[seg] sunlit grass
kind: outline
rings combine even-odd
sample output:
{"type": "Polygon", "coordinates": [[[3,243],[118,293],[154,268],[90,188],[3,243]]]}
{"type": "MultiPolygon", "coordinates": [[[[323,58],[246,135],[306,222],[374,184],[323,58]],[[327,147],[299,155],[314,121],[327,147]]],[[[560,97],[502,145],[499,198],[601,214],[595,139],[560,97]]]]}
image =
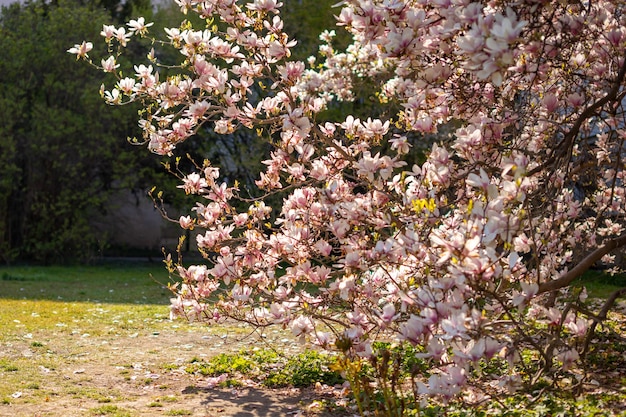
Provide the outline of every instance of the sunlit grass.
{"type": "MultiPolygon", "coordinates": [[[[0,299],[0,377],[3,381],[0,385],[0,399],[9,400],[18,392],[28,392],[28,397],[41,400],[53,391],[64,387],[50,387],[48,374],[55,373],[83,351],[82,344],[96,337],[132,337],[137,334],[153,333],[167,329],[178,329],[182,331],[191,326],[184,322],[173,323],[168,320],[168,306],[160,304],[114,304],[41,300],[24,300],[0,299]],[[58,339],[65,339],[64,351],[57,351],[58,339]],[[34,390],[35,385],[43,389],[34,390]]],[[[65,393],[73,395],[71,389],[65,393]]]]}
{"type": "MultiPolygon", "coordinates": [[[[127,393],[109,390],[104,394],[88,385],[77,387],[74,382],[88,382],[90,375],[72,373],[90,358],[81,357],[84,345],[95,339],[100,343],[166,332],[175,337],[176,332],[197,331],[203,325],[169,320],[168,302],[171,294],[167,288],[168,276],[161,263],[143,263],[78,267],[0,267],[0,404],[42,404],[60,398],[74,398],[91,403],[88,415],[129,416],[129,411],[114,404],[125,400],[127,393]],[[73,378],[63,378],[69,373],[73,378]]],[[[286,366],[290,359],[271,356],[260,356],[259,352],[249,351],[216,356],[187,364],[188,372],[202,374],[205,368],[224,366],[222,371],[237,373],[236,378],[225,381],[225,386],[232,386],[241,377],[263,380],[266,387],[299,385],[298,377],[317,381],[327,366],[319,367],[305,366],[318,363],[317,358],[294,357],[292,368],[286,366]]],[[[598,271],[591,271],[576,282],[576,286],[585,285],[591,297],[606,297],[615,290],[626,285],[626,277],[619,275],[614,276],[598,271]]],[[[551,409],[574,410],[579,415],[613,415],[601,413],[603,407],[608,409],[626,397],[622,393],[598,399],[589,395],[581,403],[567,402],[554,406],[538,405],[551,409]]],[[[163,396],[155,399],[147,406],[163,415],[188,415],[189,411],[181,407],[166,411],[161,408],[177,405],[181,398],[163,396]]],[[[131,384],[133,357],[122,357],[113,361],[115,378],[131,384]]],[[[181,363],[162,362],[154,366],[164,372],[181,368],[181,363]]],[[[251,329],[235,325],[226,330],[230,334],[248,334],[251,329]]],[[[488,415],[490,404],[483,409],[469,414],[463,408],[458,415],[488,415]]],[[[134,384],[151,384],[155,382],[142,376],[134,384]]],[[[225,332],[224,327],[211,328],[210,332],[225,332]]],[[[146,349],[145,355],[157,355],[158,351],[146,349]]],[[[598,356],[598,361],[605,362],[611,358],[598,356]]]]}
{"type": "Polygon", "coordinates": [[[167,304],[171,294],[167,287],[169,278],[167,272],[161,263],[151,263],[125,264],[121,263],[96,266],[66,267],[39,267],[35,266],[11,267],[0,267],[0,299],[17,299],[92,302],[135,304],[167,304]]]}
{"type": "Polygon", "coordinates": [[[90,409],[90,414],[96,416],[101,416],[122,417],[130,417],[132,414],[128,411],[113,405],[107,405],[99,407],[90,409]]]}
{"type": "Polygon", "coordinates": [[[18,401],[52,401],[57,394],[105,402],[120,398],[122,394],[109,392],[105,395],[69,385],[50,384],[50,376],[58,373],[82,353],[82,344],[96,337],[132,337],[137,334],[143,334],[175,329],[183,331],[191,326],[183,321],[172,323],[169,319],[168,301],[171,294],[167,288],[167,273],[161,263],[149,264],[108,265],[85,267],[0,267],[0,381],[0,401],[6,404],[18,401]],[[63,339],[68,343],[58,343],[63,339]]]}
{"type": "MultiPolygon", "coordinates": [[[[132,379],[136,372],[132,371],[135,358],[123,355],[124,341],[167,334],[175,345],[176,335],[196,334],[199,339],[206,334],[248,334],[249,330],[237,325],[206,328],[202,323],[188,323],[183,320],[169,321],[169,299],[172,295],[167,287],[168,275],[161,263],[118,264],[83,267],[0,267],[0,404],[42,404],[60,398],[71,398],[91,403],[111,403],[111,407],[96,407],[92,412],[111,415],[126,415],[127,411],[113,408],[114,403],[122,400],[126,394],[109,389],[104,393],[94,389],[90,380],[95,374],[88,369],[100,359],[107,361],[105,366],[116,366],[111,377],[129,384],[142,384],[145,378],[132,379]],[[108,346],[97,353],[99,344],[108,346]],[[80,371],[84,366],[88,368],[85,374],[80,371]],[[82,387],[75,385],[84,382],[82,387]]],[[[160,351],[147,345],[143,355],[157,358],[160,351]]]]}

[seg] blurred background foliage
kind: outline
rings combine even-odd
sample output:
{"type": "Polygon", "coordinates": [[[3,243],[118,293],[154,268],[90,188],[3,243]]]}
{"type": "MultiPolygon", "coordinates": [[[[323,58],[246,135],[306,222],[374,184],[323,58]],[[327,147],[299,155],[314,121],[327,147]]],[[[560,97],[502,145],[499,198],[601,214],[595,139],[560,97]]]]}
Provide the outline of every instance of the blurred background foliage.
{"type": "MultiPolygon", "coordinates": [[[[97,93],[102,83],[111,88],[114,78],[82,63],[66,52],[69,47],[84,40],[93,40],[94,50],[90,55],[99,59],[107,54],[100,35],[103,24],[123,25],[130,19],[142,16],[155,23],[150,32],[159,38],[163,33],[163,28],[179,26],[183,17],[174,1],[127,0],[31,0],[0,8],[0,121],[0,264],[21,261],[44,263],[87,262],[107,254],[123,255],[127,247],[111,248],[111,236],[94,227],[94,221],[117,209],[111,198],[122,191],[134,193],[138,202],[146,198],[146,191],[156,186],[170,207],[186,212],[194,205],[193,200],[177,191],[178,179],[163,167],[171,159],[150,154],[144,147],[131,145],[128,139],[139,135],[137,108],[107,106],[97,93]]],[[[240,185],[242,198],[260,195],[254,183],[272,146],[255,131],[240,129],[229,135],[218,135],[208,123],[191,139],[179,146],[174,157],[180,157],[181,172],[189,172],[205,158],[221,168],[223,179],[232,185],[236,179],[240,185]]],[[[335,49],[341,50],[349,44],[350,36],[346,31],[335,26],[336,0],[285,0],[282,11],[286,32],[298,41],[291,59],[304,60],[317,54],[320,33],[329,29],[336,29],[335,49]]],[[[316,121],[341,120],[350,114],[363,118],[386,116],[396,110],[393,103],[380,103],[375,94],[376,80],[354,80],[355,101],[333,104],[316,121]]],[[[154,45],[159,61],[169,64],[180,62],[180,53],[176,50],[134,38],[119,62],[126,75],[133,72],[131,63],[146,62],[146,54],[154,45]]],[[[431,140],[410,136],[415,151],[410,160],[419,162],[431,140]]],[[[270,204],[280,206],[282,196],[276,194],[270,204]]],[[[193,26],[199,28],[204,23],[196,16],[193,26]]],[[[168,69],[161,68],[161,79],[168,75],[168,69]]],[[[184,18],[193,19],[193,13],[184,18]]],[[[152,254],[158,256],[160,248],[152,254]]]]}
{"type": "MultiPolygon", "coordinates": [[[[112,79],[86,65],[75,62],[75,58],[66,52],[69,47],[84,40],[94,40],[93,57],[106,56],[105,46],[99,34],[103,24],[121,25],[133,17],[144,16],[155,23],[151,33],[160,34],[163,27],[178,26],[181,16],[174,2],[161,2],[157,7],[148,0],[39,0],[11,4],[0,11],[0,117],[0,262],[26,261],[44,263],[86,262],[100,256],[109,244],[107,237],[93,228],[91,219],[106,214],[108,200],[118,190],[132,190],[141,198],[154,184],[163,190],[168,203],[182,208],[191,204],[174,191],[177,180],[163,169],[164,159],[130,144],[127,138],[138,136],[137,113],[127,107],[118,108],[105,105],[97,92],[102,83],[113,84],[112,79]]],[[[254,180],[270,149],[251,131],[242,130],[226,136],[216,135],[208,125],[194,140],[189,141],[177,151],[179,156],[189,155],[197,162],[206,157],[221,168],[228,182],[237,179],[248,193],[254,194],[254,180]]],[[[287,2],[283,16],[287,29],[300,41],[293,58],[304,59],[315,52],[319,33],[334,26],[334,0],[302,0],[287,2]]],[[[133,40],[127,54],[126,65],[134,61],[144,61],[149,45],[133,40]]],[[[168,51],[158,51],[167,59],[168,51]]]]}
{"type": "MultiPolygon", "coordinates": [[[[28,259],[46,263],[87,258],[102,242],[92,230],[89,221],[116,187],[137,188],[142,182],[153,181],[158,163],[132,148],[124,139],[136,128],[135,113],[124,108],[108,108],[96,94],[104,76],[85,65],[77,65],[66,50],[80,39],[97,39],[103,23],[111,21],[112,15],[121,16],[122,8],[110,3],[111,12],[94,4],[61,0],[53,2],[36,1],[3,8],[0,17],[0,48],[3,52],[0,63],[0,179],[0,259],[6,262],[16,259],[28,259]]],[[[103,54],[102,45],[97,45],[95,54],[103,54]]]]}

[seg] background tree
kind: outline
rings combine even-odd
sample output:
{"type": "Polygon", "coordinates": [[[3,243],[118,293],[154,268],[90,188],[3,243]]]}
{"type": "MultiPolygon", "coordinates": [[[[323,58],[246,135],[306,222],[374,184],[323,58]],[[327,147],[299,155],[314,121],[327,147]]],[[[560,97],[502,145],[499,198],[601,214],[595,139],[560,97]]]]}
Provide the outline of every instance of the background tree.
{"type": "MultiPolygon", "coordinates": [[[[89,220],[116,189],[152,186],[154,181],[148,179],[163,171],[156,158],[133,153],[125,138],[136,134],[136,123],[128,112],[107,108],[100,101],[84,92],[102,81],[93,74],[70,64],[71,58],[58,53],[76,39],[93,38],[105,24],[124,22],[139,14],[149,17],[153,13],[151,2],[144,0],[122,2],[114,0],[90,1],[76,0],[44,2],[34,1],[3,8],[1,20],[1,42],[7,58],[1,62],[2,72],[0,79],[3,91],[0,101],[2,108],[2,173],[0,182],[0,257],[6,262],[18,257],[47,262],[90,257],[96,249],[107,245],[107,237],[95,235],[89,220]]],[[[209,156],[233,182],[235,178],[253,195],[258,194],[254,180],[271,148],[251,130],[240,130],[229,135],[216,135],[209,127],[198,132],[198,137],[178,149],[184,165],[187,153],[197,162],[209,156]]],[[[318,33],[334,24],[329,0],[322,5],[306,0],[289,9],[288,24],[301,34],[303,40],[295,55],[305,57],[315,52],[318,33]],[[321,14],[312,12],[317,9],[326,11],[321,14]]],[[[153,16],[157,28],[178,24],[178,6],[163,3],[153,16]]],[[[190,204],[172,191],[175,187],[165,176],[158,182],[168,202],[177,205],[190,204]]],[[[178,51],[155,45],[159,56],[177,57],[178,51]]],[[[134,42],[129,47],[130,56],[146,53],[134,42]]],[[[190,15],[191,22],[196,25],[202,21],[190,15]]]]}
{"type": "Polygon", "coordinates": [[[85,92],[100,85],[102,77],[72,63],[72,57],[62,52],[78,38],[97,36],[105,23],[110,23],[111,17],[106,10],[97,5],[65,0],[56,2],[31,2],[24,5],[15,4],[3,9],[0,18],[0,47],[4,53],[0,64],[0,108],[3,116],[0,122],[0,240],[0,258],[6,262],[17,257],[46,262],[74,259],[88,259],[98,247],[106,244],[106,237],[96,235],[90,224],[90,217],[99,215],[99,209],[115,189],[138,187],[144,179],[144,186],[149,185],[158,165],[155,158],[146,158],[133,150],[125,139],[138,129],[130,111],[108,108],[99,98],[85,92]]]}

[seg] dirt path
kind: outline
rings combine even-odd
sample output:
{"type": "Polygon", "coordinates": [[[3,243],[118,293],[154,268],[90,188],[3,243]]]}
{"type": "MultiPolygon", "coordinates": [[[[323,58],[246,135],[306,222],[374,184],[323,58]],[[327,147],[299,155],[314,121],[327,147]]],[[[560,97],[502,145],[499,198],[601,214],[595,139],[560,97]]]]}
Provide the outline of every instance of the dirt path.
{"type": "Polygon", "coordinates": [[[242,381],[245,385],[236,389],[223,389],[212,386],[210,378],[188,374],[183,367],[194,358],[207,358],[223,352],[233,352],[243,348],[265,347],[269,344],[284,351],[301,349],[293,340],[278,332],[265,337],[230,334],[207,333],[205,329],[198,327],[197,331],[163,330],[140,334],[92,336],[76,334],[68,336],[66,332],[32,334],[0,345],[0,360],[17,364],[20,372],[28,371],[20,381],[13,381],[15,391],[9,400],[0,405],[0,417],[57,416],[76,417],[104,415],[116,417],[139,416],[213,416],[226,417],[335,415],[328,412],[320,412],[313,400],[331,398],[338,392],[330,388],[292,389],[271,390],[249,381],[242,381]]]}

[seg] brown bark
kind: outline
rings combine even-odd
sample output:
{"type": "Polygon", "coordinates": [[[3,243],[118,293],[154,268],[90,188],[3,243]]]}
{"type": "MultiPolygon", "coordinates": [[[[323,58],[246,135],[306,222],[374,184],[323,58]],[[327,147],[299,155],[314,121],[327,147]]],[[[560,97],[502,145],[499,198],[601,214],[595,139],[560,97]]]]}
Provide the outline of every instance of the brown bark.
{"type": "Polygon", "coordinates": [[[591,267],[596,262],[604,256],[614,250],[625,245],[626,245],[626,234],[608,241],[590,253],[574,267],[566,273],[557,279],[543,283],[539,286],[538,293],[543,293],[560,289],[570,285],[575,279],[579,277],[591,267]]]}
{"type": "Polygon", "coordinates": [[[622,288],[613,292],[606,301],[602,308],[600,312],[597,316],[593,318],[593,322],[589,329],[585,339],[583,348],[581,352],[581,356],[585,356],[588,351],[590,343],[595,333],[595,330],[598,324],[603,321],[607,318],[608,313],[615,303],[618,298],[626,294],[626,288],[622,288]]]}

